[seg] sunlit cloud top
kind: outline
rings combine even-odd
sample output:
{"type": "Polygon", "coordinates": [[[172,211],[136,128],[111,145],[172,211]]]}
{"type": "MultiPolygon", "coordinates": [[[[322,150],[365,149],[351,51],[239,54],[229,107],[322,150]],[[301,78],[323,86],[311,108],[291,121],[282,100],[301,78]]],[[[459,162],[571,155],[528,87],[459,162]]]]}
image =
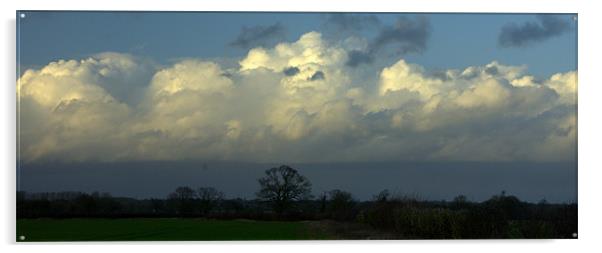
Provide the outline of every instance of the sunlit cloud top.
{"type": "Polygon", "coordinates": [[[509,64],[499,59],[492,59],[487,63],[447,69],[432,69],[411,60],[430,47],[428,41],[436,27],[425,17],[395,19],[389,26],[373,16],[340,16],[325,29],[361,30],[367,27],[381,27],[373,36],[350,33],[344,36],[330,36],[322,31],[307,31],[292,40],[281,40],[285,30],[282,24],[243,28],[240,35],[223,43],[245,48],[243,56],[224,59],[192,56],[165,63],[141,54],[118,52],[106,52],[78,58],[54,60],[42,66],[23,69],[17,83],[20,119],[20,158],[25,161],[60,160],[64,161],[163,160],[181,160],[185,159],[266,162],[333,162],[410,160],[417,161],[571,161],[576,159],[577,69],[554,73],[543,78],[530,73],[527,64],[509,64]],[[252,35],[258,32],[275,35],[264,40],[252,35]]]}

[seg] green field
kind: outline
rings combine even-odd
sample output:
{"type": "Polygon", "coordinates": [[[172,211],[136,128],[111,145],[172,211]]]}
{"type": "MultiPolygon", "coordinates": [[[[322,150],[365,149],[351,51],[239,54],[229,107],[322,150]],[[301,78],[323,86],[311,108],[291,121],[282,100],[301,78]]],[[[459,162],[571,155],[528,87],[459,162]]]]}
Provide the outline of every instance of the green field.
{"type": "Polygon", "coordinates": [[[17,219],[17,241],[29,242],[34,241],[166,241],[215,240],[299,240],[326,239],[325,235],[310,228],[306,222],[278,222],[266,221],[232,220],[225,221],[219,220],[191,219],[165,218],[136,218],[133,219],[17,219]]]}

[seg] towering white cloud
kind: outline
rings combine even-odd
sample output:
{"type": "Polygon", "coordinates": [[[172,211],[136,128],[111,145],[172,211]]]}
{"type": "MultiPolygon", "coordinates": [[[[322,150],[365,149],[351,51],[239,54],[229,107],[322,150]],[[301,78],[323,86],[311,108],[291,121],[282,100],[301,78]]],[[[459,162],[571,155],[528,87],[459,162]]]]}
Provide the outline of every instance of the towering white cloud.
{"type": "MultiPolygon", "coordinates": [[[[282,43],[268,50],[262,48],[252,49],[240,63],[240,70],[246,75],[256,75],[266,70],[276,74],[293,67],[298,71],[293,75],[280,75],[276,78],[279,82],[278,86],[272,88],[272,93],[267,98],[269,102],[265,123],[277,134],[291,140],[297,140],[306,136],[315,130],[317,120],[327,125],[327,118],[319,116],[322,110],[334,110],[326,108],[328,104],[341,98],[341,95],[349,81],[346,72],[343,67],[346,55],[342,48],[328,45],[317,32],[311,32],[304,35],[297,41],[293,43],[282,43]]],[[[333,124],[329,127],[338,127],[333,124]]]]}
{"type": "Polygon", "coordinates": [[[96,57],[78,61],[74,60],[53,62],[39,70],[27,70],[18,81],[17,87],[19,98],[21,154],[28,160],[49,156],[58,156],[62,158],[77,160],[81,159],[106,158],[116,158],[110,151],[113,145],[120,145],[114,140],[126,129],[125,125],[132,110],[127,105],[119,101],[105,90],[106,84],[102,82],[111,77],[118,75],[129,75],[134,68],[132,59],[126,55],[104,54],[96,57]]]}
{"type": "Polygon", "coordinates": [[[576,71],[572,71],[565,73],[558,73],[553,75],[550,79],[546,81],[545,85],[555,90],[556,92],[561,98],[559,102],[567,104],[572,105],[576,104],[577,88],[577,75],[576,71]]]}
{"type": "Polygon", "coordinates": [[[527,73],[527,66],[508,66],[494,61],[483,66],[471,66],[461,70],[450,69],[434,75],[420,66],[401,59],[370,74],[358,76],[359,69],[346,66],[350,52],[345,42],[325,41],[318,32],[309,32],[295,42],[278,44],[272,48],[253,48],[240,60],[238,68],[227,69],[214,62],[198,59],[182,60],[170,66],[157,67],[133,56],[115,53],[100,54],[84,60],[64,60],[53,62],[42,68],[25,71],[19,79],[21,155],[23,160],[58,159],[64,160],[169,159],[202,159],[300,162],[394,160],[529,160],[542,161],[575,159],[576,137],[576,72],[558,73],[541,82],[527,73]]]}
{"type": "Polygon", "coordinates": [[[390,67],[384,68],[380,74],[380,81],[379,94],[384,95],[388,92],[402,91],[403,92],[415,92],[423,100],[429,100],[433,95],[438,93],[442,82],[440,79],[426,77],[423,73],[422,68],[416,65],[406,63],[403,59],[402,59],[390,67]]]}

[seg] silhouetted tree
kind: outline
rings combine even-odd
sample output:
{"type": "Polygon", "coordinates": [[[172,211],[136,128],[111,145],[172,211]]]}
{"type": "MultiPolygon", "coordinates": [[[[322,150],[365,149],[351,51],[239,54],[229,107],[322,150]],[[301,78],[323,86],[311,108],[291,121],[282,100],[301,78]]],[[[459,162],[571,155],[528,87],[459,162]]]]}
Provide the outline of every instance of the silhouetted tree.
{"type": "Polygon", "coordinates": [[[459,195],[455,197],[454,196],[453,202],[462,203],[468,202],[467,201],[467,197],[464,195],[459,195]]]}
{"type": "Polygon", "coordinates": [[[351,194],[351,193],[336,189],[329,192],[329,203],[328,210],[331,216],[331,218],[339,220],[347,220],[352,219],[354,215],[353,210],[355,203],[351,194]]]}
{"type": "Polygon", "coordinates": [[[263,178],[258,179],[260,186],[260,190],[256,194],[260,199],[272,202],[273,208],[276,213],[280,214],[287,210],[291,205],[293,201],[311,198],[311,184],[309,180],[298,173],[298,171],[286,165],[283,165],[279,167],[266,170],[263,178]]]}
{"type": "Polygon", "coordinates": [[[387,202],[388,198],[389,200],[390,195],[389,191],[386,189],[384,190],[383,190],[376,195],[373,196],[373,200],[379,202],[387,202]]]}
{"type": "Polygon", "coordinates": [[[459,195],[455,197],[454,198],[451,203],[450,207],[454,209],[460,209],[467,208],[469,204],[467,197],[464,195],[459,195]]]}
{"type": "Polygon", "coordinates": [[[223,200],[224,196],[225,195],[221,192],[212,187],[201,187],[197,189],[197,194],[200,204],[200,210],[203,215],[206,215],[217,205],[219,201],[223,200]]]}
{"type": "Polygon", "coordinates": [[[151,210],[149,210],[153,213],[160,213],[164,211],[164,203],[163,201],[159,199],[151,198],[150,201],[151,206],[151,210]]]}
{"type": "Polygon", "coordinates": [[[168,199],[175,203],[178,214],[183,215],[191,215],[194,211],[194,205],[195,191],[189,187],[185,187],[181,186],[181,187],[176,188],[176,190],[170,194],[169,193],[168,199]]]}
{"type": "Polygon", "coordinates": [[[327,201],[327,197],[328,193],[326,192],[325,192],[320,195],[320,213],[325,213],[326,211],[327,201]]]}
{"type": "Polygon", "coordinates": [[[80,208],[83,213],[88,216],[92,214],[96,211],[97,207],[97,199],[92,196],[93,195],[83,194],[75,200],[76,205],[80,208]]]}
{"type": "Polygon", "coordinates": [[[187,187],[179,186],[181,187],[177,187],[175,191],[171,193],[169,197],[170,199],[185,200],[189,200],[194,198],[195,194],[194,190],[189,187],[187,187]]]}

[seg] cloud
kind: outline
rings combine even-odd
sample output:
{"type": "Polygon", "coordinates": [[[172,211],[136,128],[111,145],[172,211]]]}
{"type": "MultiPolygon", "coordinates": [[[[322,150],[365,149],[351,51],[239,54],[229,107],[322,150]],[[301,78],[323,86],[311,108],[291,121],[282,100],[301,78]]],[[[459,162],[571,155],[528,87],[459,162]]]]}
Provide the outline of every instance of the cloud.
{"type": "Polygon", "coordinates": [[[249,27],[242,27],[241,31],[237,38],[229,44],[231,46],[246,49],[259,46],[266,47],[284,39],[286,36],[286,28],[279,23],[277,23],[272,25],[266,26],[261,25],[249,27]]]}
{"type": "Polygon", "coordinates": [[[573,71],[565,73],[557,73],[550,77],[550,79],[545,82],[546,86],[547,86],[555,90],[557,94],[559,94],[560,98],[560,102],[568,104],[574,104],[576,100],[577,92],[577,73],[573,71]]]}
{"type": "Polygon", "coordinates": [[[537,22],[527,22],[520,25],[513,23],[506,24],[502,27],[498,37],[498,44],[503,47],[525,47],[533,44],[537,42],[541,42],[557,36],[559,36],[571,30],[571,26],[569,18],[566,16],[558,16],[547,14],[543,14],[541,15],[537,15],[537,22]]]}
{"type": "Polygon", "coordinates": [[[396,55],[404,55],[410,53],[418,53],[422,52],[426,49],[431,27],[428,18],[421,16],[411,19],[403,16],[398,18],[394,25],[382,27],[376,37],[372,39],[367,48],[363,50],[355,50],[351,52],[347,62],[347,66],[354,67],[366,63],[371,63],[376,54],[386,49],[392,49],[396,55]]]}
{"type": "Polygon", "coordinates": [[[362,64],[368,64],[373,62],[373,56],[371,50],[365,51],[357,50],[353,50],[349,52],[348,59],[346,65],[350,67],[356,67],[362,64]]]}
{"type": "Polygon", "coordinates": [[[325,23],[327,27],[329,26],[333,28],[339,32],[356,32],[360,30],[368,28],[372,28],[380,25],[380,21],[376,15],[356,14],[333,13],[326,15],[325,23]]]}
{"type": "Polygon", "coordinates": [[[322,39],[322,34],[315,32],[308,32],[300,37],[296,42],[290,43],[280,43],[273,47],[268,49],[260,47],[251,49],[245,58],[240,61],[241,70],[251,70],[260,68],[264,68],[276,71],[281,71],[286,68],[293,67],[301,68],[302,66],[319,65],[336,65],[345,60],[346,54],[344,48],[329,46],[327,42],[322,39]]]}
{"type": "Polygon", "coordinates": [[[393,92],[401,90],[410,92],[414,92],[420,95],[424,99],[428,99],[438,91],[438,86],[441,86],[441,81],[437,79],[427,77],[423,75],[423,71],[420,66],[409,64],[403,60],[400,60],[392,66],[383,69],[380,76],[380,83],[379,94],[384,95],[389,92],[393,92]]]}
{"type": "Polygon", "coordinates": [[[421,16],[413,20],[405,17],[399,17],[395,24],[392,26],[387,26],[382,29],[379,34],[372,43],[372,50],[378,50],[389,45],[394,45],[400,53],[404,54],[410,52],[420,52],[426,49],[426,45],[430,32],[430,23],[427,17],[421,16]]]}
{"type": "Polygon", "coordinates": [[[101,54],[94,57],[81,60],[63,60],[52,62],[38,70],[28,70],[19,78],[17,87],[19,96],[19,111],[22,116],[20,123],[21,152],[29,159],[35,159],[54,155],[61,156],[68,154],[73,160],[93,158],[98,155],[109,154],[114,145],[127,145],[117,140],[117,135],[129,120],[131,109],[127,104],[120,101],[112,94],[108,92],[113,86],[106,82],[116,79],[126,80],[131,76],[135,76],[138,69],[131,56],[119,54],[101,54]],[[93,149],[95,154],[88,153],[93,149]]]}
{"type": "Polygon", "coordinates": [[[231,80],[226,76],[220,66],[215,63],[195,60],[184,60],[173,65],[172,67],[160,70],[154,75],[151,84],[150,89],[153,94],[153,98],[164,96],[171,96],[178,93],[184,92],[215,93],[227,93],[232,85],[231,80]]]}
{"type": "Polygon", "coordinates": [[[96,55],[82,60],[58,60],[38,69],[26,70],[18,80],[20,153],[24,161],[57,160],[176,160],[184,159],[268,162],[341,162],[391,160],[447,161],[451,160],[474,161],[574,161],[576,145],[576,105],[577,71],[562,72],[540,80],[530,75],[526,66],[512,66],[493,61],[488,64],[440,71],[436,76],[422,66],[401,59],[376,71],[371,75],[358,75],[346,65],[351,50],[339,43],[324,40],[319,32],[308,32],[293,42],[282,42],[270,48],[252,48],[239,62],[239,66],[230,69],[207,59],[189,59],[158,67],[148,75],[143,59],[129,55],[113,53],[96,55]],[[116,96],[120,91],[111,87],[120,76],[145,76],[122,84],[141,86],[138,103],[125,96],[116,96]],[[145,85],[138,84],[141,80],[149,80],[145,85]]]}

